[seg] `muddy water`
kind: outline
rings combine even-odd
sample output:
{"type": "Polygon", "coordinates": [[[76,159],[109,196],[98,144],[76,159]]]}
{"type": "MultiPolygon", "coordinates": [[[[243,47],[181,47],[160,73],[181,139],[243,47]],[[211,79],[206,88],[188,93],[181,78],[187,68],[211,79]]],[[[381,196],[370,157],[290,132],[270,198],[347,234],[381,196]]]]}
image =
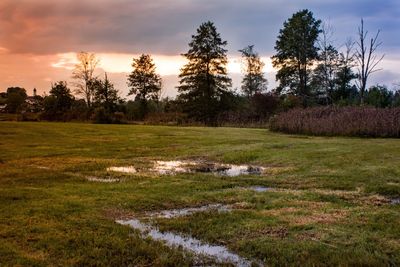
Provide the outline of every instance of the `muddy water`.
{"type": "Polygon", "coordinates": [[[155,240],[165,242],[168,246],[175,247],[181,247],[192,252],[197,254],[202,255],[213,258],[216,262],[221,263],[230,263],[236,266],[251,266],[251,262],[229,251],[225,247],[213,245],[202,242],[199,240],[191,237],[187,237],[169,232],[160,232],[158,229],[151,226],[143,223],[136,219],[129,220],[117,220],[116,222],[122,225],[127,225],[139,231],[143,236],[150,237],[155,240]]]}
{"type": "Polygon", "coordinates": [[[227,212],[231,211],[231,210],[230,206],[226,205],[218,204],[210,204],[205,206],[189,208],[178,209],[166,210],[158,212],[150,212],[146,214],[146,215],[150,217],[165,218],[173,218],[187,216],[191,215],[195,213],[210,211],[227,212]]]}

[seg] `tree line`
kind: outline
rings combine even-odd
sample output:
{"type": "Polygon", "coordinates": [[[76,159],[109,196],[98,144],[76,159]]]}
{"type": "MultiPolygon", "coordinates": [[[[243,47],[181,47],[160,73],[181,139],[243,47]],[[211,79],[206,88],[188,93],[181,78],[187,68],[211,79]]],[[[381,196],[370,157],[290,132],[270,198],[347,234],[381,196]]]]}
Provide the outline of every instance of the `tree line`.
{"type": "MultiPolygon", "coordinates": [[[[240,50],[244,75],[240,91],[232,90],[232,82],[227,72],[227,41],[223,40],[212,22],[208,21],[200,25],[189,44],[189,49],[183,55],[187,60],[179,75],[178,95],[176,99],[161,98],[162,80],[150,55],[144,54],[132,61],[132,72],[127,76],[128,95],[134,95],[134,101],[125,101],[105,73],[104,77],[99,77],[94,73],[100,61],[94,53],[82,52],[77,54],[78,61],[72,73],[74,93],[84,99],[77,99],[65,81],[53,83],[48,96],[43,98],[36,95],[36,105],[43,119],[54,120],[88,119],[104,123],[120,122],[125,119],[134,120],[142,120],[156,114],[157,119],[193,121],[209,125],[217,125],[227,121],[240,122],[265,120],[274,113],[296,107],[306,107],[322,105],[372,105],[376,107],[400,106],[400,91],[393,92],[384,86],[377,85],[367,89],[367,85],[370,75],[379,70],[378,65],[385,55],[379,55],[378,50],[381,45],[379,38],[380,31],[371,37],[361,21],[355,41],[348,39],[340,49],[336,48],[332,41],[333,31],[331,26],[315,18],[312,12],[306,9],[293,14],[284,24],[278,35],[275,46],[276,54],[272,56],[273,67],[277,69],[276,80],[280,83],[276,88],[267,91],[268,83],[263,71],[264,63],[251,44],[240,50]]],[[[23,89],[10,88],[1,96],[9,112],[16,112],[26,97],[23,89]]]]}

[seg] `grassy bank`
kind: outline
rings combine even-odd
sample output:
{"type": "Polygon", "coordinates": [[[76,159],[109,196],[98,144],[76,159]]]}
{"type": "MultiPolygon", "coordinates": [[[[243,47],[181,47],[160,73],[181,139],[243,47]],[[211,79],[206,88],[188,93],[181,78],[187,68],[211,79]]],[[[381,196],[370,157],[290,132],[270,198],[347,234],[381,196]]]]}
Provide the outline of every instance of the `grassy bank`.
{"type": "Polygon", "coordinates": [[[57,265],[104,266],[192,265],[195,256],[178,248],[171,248],[150,239],[143,239],[139,233],[113,221],[118,218],[140,215],[147,211],[192,207],[215,203],[232,204],[235,208],[229,213],[206,212],[173,219],[156,219],[151,222],[161,230],[187,234],[210,243],[223,245],[244,257],[263,261],[267,265],[400,265],[400,205],[390,205],[391,199],[400,197],[400,141],[395,139],[337,138],[282,135],[258,129],[135,126],[131,125],[103,125],[60,123],[32,123],[0,122],[0,266],[14,265],[33,266],[57,265]],[[157,175],[153,174],[122,174],[107,172],[106,167],[135,165],[144,169],[150,166],[151,160],[200,159],[228,163],[261,165],[268,168],[264,176],[221,177],[210,174],[157,175]],[[91,176],[121,178],[119,183],[98,183],[89,181],[84,177],[91,176]],[[254,185],[272,187],[271,191],[258,193],[244,189],[254,185]]]}

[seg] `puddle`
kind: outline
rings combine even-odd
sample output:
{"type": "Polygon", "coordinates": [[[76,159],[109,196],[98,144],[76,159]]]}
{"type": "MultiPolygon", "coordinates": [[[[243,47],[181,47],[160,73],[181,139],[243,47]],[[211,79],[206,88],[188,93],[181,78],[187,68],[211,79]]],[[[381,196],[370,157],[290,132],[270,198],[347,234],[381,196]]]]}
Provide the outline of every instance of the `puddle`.
{"type": "Polygon", "coordinates": [[[230,206],[226,205],[218,204],[210,204],[205,206],[190,208],[176,209],[160,211],[161,212],[150,212],[146,214],[146,215],[150,217],[165,218],[173,218],[187,216],[191,215],[195,213],[210,211],[227,212],[231,211],[231,210],[230,206]]]}
{"type": "Polygon", "coordinates": [[[252,187],[248,187],[248,189],[256,192],[266,192],[271,190],[273,189],[269,187],[259,186],[250,186],[252,187]]]}
{"type": "Polygon", "coordinates": [[[400,198],[394,198],[396,199],[391,199],[390,204],[393,205],[400,205],[400,198]]]}
{"type": "Polygon", "coordinates": [[[111,179],[100,178],[92,176],[89,176],[85,178],[87,179],[87,180],[92,182],[109,183],[113,183],[121,181],[118,179],[110,178],[111,179]]]}
{"type": "Polygon", "coordinates": [[[50,167],[43,166],[31,165],[32,166],[38,169],[49,170],[50,170],[50,167]]]}
{"type": "Polygon", "coordinates": [[[220,164],[216,163],[206,162],[184,161],[155,161],[153,171],[157,172],[160,174],[190,173],[212,173],[217,175],[226,176],[230,176],[230,177],[242,175],[260,175],[264,172],[265,168],[261,167],[245,165],[220,164]]]}
{"type": "Polygon", "coordinates": [[[157,241],[164,241],[168,246],[175,247],[181,247],[187,250],[197,254],[202,255],[213,258],[216,262],[221,263],[230,263],[236,266],[251,266],[251,262],[244,258],[240,257],[240,256],[229,251],[225,247],[221,246],[213,245],[202,242],[199,240],[191,237],[187,237],[169,232],[162,233],[158,229],[151,226],[143,223],[136,219],[129,220],[117,220],[116,222],[122,225],[127,225],[134,229],[139,230],[142,236],[149,237],[157,241]]]}
{"type": "MultiPolygon", "coordinates": [[[[155,172],[162,175],[182,173],[212,173],[216,175],[225,176],[230,176],[230,177],[242,175],[259,175],[264,174],[265,168],[256,166],[244,165],[222,164],[218,163],[195,161],[155,161],[153,167],[148,170],[151,172],[155,172]]],[[[121,172],[126,173],[136,173],[139,171],[133,166],[127,166],[125,167],[111,167],[107,168],[107,171],[121,172]]]]}
{"type": "Polygon", "coordinates": [[[190,172],[191,168],[192,167],[196,165],[196,163],[195,162],[185,161],[155,161],[154,163],[154,167],[153,171],[157,172],[161,174],[166,174],[181,173],[190,172]]]}
{"type": "Polygon", "coordinates": [[[137,173],[137,170],[132,166],[128,166],[126,167],[111,167],[107,168],[107,171],[119,172],[126,173],[137,173]]]}

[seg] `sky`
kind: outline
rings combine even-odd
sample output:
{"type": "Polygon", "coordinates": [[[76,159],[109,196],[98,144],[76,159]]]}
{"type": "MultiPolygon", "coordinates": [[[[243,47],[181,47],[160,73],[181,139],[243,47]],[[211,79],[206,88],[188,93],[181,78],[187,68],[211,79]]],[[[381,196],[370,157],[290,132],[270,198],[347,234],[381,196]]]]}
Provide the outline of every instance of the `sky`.
{"type": "Polygon", "coordinates": [[[52,83],[61,80],[67,80],[73,90],[71,75],[77,52],[86,51],[95,53],[100,59],[100,65],[96,73],[100,76],[106,71],[110,79],[120,91],[122,97],[126,97],[128,90],[126,83],[127,74],[132,70],[132,59],[143,53],[151,54],[157,66],[157,71],[163,78],[163,96],[175,96],[179,70],[187,61],[180,55],[187,51],[191,37],[201,23],[209,20],[214,22],[223,40],[228,41],[228,71],[233,80],[233,88],[240,88],[241,73],[240,54],[238,50],[252,43],[266,64],[264,69],[271,90],[276,86],[275,71],[272,67],[270,57],[275,54],[274,48],[276,39],[283,24],[293,13],[306,8],[312,11],[315,17],[331,25],[334,32],[332,41],[340,49],[348,38],[356,39],[360,19],[363,18],[370,37],[381,29],[380,39],[382,44],[377,53],[386,55],[379,66],[382,70],[372,75],[369,84],[384,84],[391,88],[400,82],[400,0],[292,0],[105,0],[0,0],[0,91],[6,91],[7,87],[16,86],[24,87],[30,95],[35,87],[40,95],[49,91],[52,83]]]}

